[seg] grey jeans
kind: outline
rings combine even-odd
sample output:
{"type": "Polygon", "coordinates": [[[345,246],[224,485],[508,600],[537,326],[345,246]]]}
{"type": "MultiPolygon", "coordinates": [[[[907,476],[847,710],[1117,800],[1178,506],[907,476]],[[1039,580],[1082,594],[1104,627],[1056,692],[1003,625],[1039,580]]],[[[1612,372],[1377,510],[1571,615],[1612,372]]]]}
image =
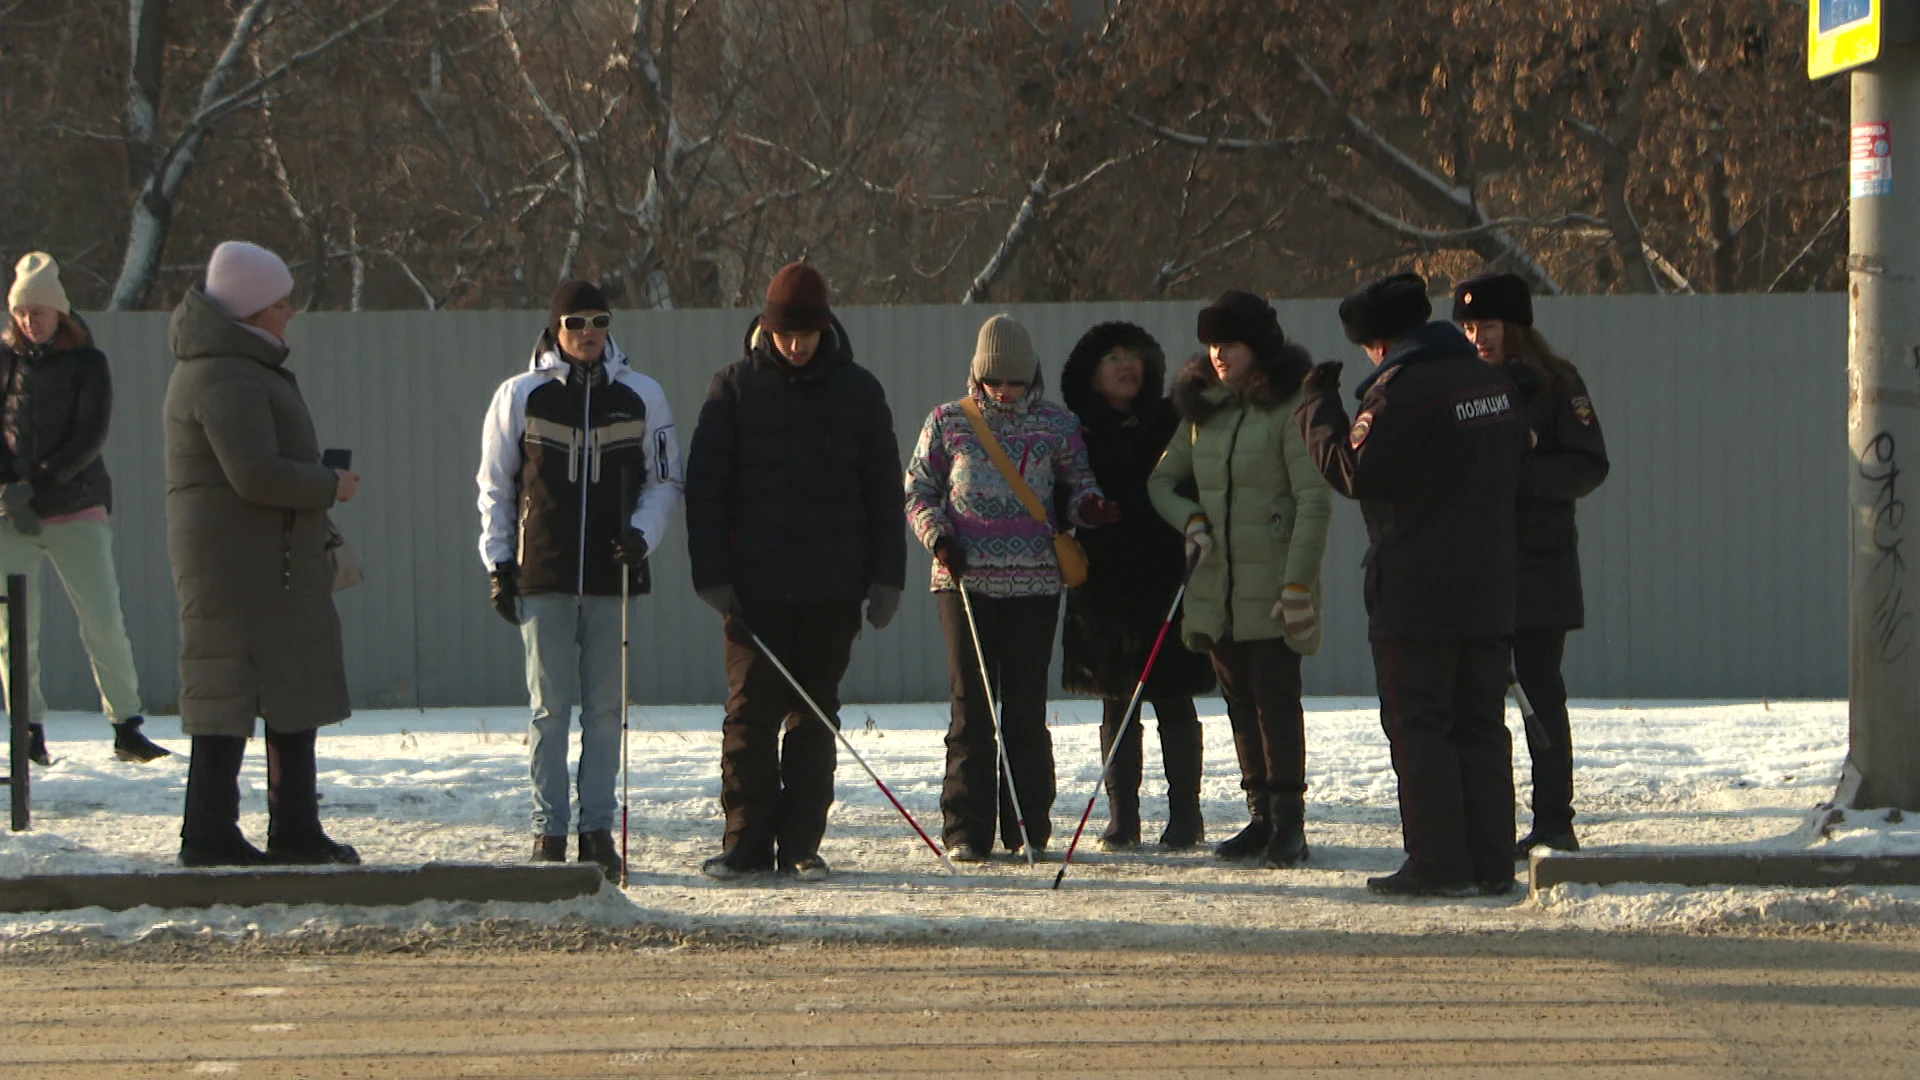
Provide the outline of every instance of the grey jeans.
{"type": "Polygon", "coordinates": [[[621,602],[618,597],[536,594],[519,598],[519,610],[532,715],[530,730],[530,768],[533,791],[532,827],[537,836],[565,836],[571,820],[567,764],[573,708],[581,706],[581,747],[577,777],[580,832],[612,830],[618,805],[614,789],[619,767],[622,715],[620,658],[621,602]]]}

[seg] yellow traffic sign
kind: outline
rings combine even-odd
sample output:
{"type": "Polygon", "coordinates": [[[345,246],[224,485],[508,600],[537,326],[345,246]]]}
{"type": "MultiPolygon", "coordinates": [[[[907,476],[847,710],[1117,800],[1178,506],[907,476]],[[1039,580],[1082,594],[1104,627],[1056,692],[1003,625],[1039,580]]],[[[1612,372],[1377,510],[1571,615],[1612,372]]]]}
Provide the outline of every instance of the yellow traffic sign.
{"type": "Polygon", "coordinates": [[[1878,57],[1880,49],[1883,0],[1814,0],[1809,4],[1808,71],[1810,79],[1818,79],[1869,63],[1878,57]]]}

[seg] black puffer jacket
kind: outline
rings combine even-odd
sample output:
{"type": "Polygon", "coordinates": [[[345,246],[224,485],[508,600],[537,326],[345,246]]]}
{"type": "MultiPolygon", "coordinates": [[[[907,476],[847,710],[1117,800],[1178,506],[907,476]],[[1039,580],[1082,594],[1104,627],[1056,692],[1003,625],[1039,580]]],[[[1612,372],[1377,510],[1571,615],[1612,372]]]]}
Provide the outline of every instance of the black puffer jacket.
{"type": "Polygon", "coordinates": [[[1517,514],[1519,571],[1516,622],[1518,628],[1575,629],[1584,626],[1584,603],[1578,548],[1575,501],[1593,492],[1607,477],[1610,466],[1600,425],[1584,382],[1575,371],[1569,386],[1551,387],[1542,375],[1518,362],[1502,366],[1520,389],[1528,423],[1538,440],[1521,465],[1517,514]]]}
{"type": "MultiPolygon", "coordinates": [[[[1065,403],[1079,416],[1093,474],[1103,493],[1122,507],[1122,520],[1111,526],[1078,529],[1077,535],[1090,560],[1089,581],[1067,592],[1063,633],[1063,687],[1069,692],[1112,698],[1130,697],[1180,580],[1185,559],[1182,535],[1158,516],[1148,498],[1147,479],[1180,421],[1164,392],[1166,362],[1161,347],[1143,328],[1125,323],[1104,323],[1090,329],[1075,346],[1062,372],[1061,391],[1065,403]],[[1101,358],[1118,346],[1131,349],[1144,361],[1143,385],[1129,412],[1117,412],[1091,386],[1101,358]]],[[[1147,699],[1211,693],[1215,684],[1209,660],[1184,648],[1177,618],[1147,685],[1147,699]]]]}
{"type": "Polygon", "coordinates": [[[891,416],[882,386],[870,372],[856,364],[846,331],[836,320],[807,366],[796,368],[779,355],[755,317],[747,330],[742,357],[714,374],[689,450],[686,497],[692,575],[696,590],[731,584],[742,597],[787,604],[859,603],[873,583],[904,589],[906,570],[905,514],[899,488],[903,471],[891,416]]]}
{"type": "Polygon", "coordinates": [[[26,347],[17,350],[0,343],[0,387],[5,393],[0,409],[0,476],[7,481],[30,480],[34,491],[33,508],[42,518],[62,516],[97,507],[111,509],[111,483],[101,453],[107,439],[112,401],[111,379],[106,357],[92,345],[90,334],[75,320],[85,340],[75,347],[26,347]]]}

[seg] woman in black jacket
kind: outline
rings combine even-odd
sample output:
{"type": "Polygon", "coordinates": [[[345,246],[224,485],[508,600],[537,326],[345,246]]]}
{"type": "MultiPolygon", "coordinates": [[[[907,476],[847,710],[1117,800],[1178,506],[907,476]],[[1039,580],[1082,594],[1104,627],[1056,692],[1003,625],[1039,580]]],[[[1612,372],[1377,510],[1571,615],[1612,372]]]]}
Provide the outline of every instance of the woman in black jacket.
{"type": "MultiPolygon", "coordinates": [[[[122,611],[109,522],[112,486],[101,454],[107,436],[112,398],[109,366],[84,325],[72,313],[53,258],[36,251],[20,259],[8,297],[9,316],[0,332],[0,518],[0,573],[27,575],[30,594],[37,597],[41,563],[51,557],[73,606],[108,718],[114,726],[116,758],[145,763],[170,753],[145,738],[136,669],[122,611]]],[[[41,688],[39,643],[42,605],[29,603],[29,694],[33,761],[50,765],[42,723],[47,706],[41,688]]],[[[0,622],[0,653],[8,645],[0,622]]]]}
{"type": "Polygon", "coordinates": [[[1519,573],[1513,655],[1515,676],[1534,710],[1536,721],[1525,730],[1533,771],[1533,828],[1517,843],[1516,858],[1524,859],[1535,845],[1570,851],[1579,850],[1573,827],[1571,737],[1565,684],[1560,671],[1567,632],[1584,626],[1584,609],[1574,502],[1597,489],[1610,469],[1603,437],[1588,390],[1574,365],[1556,354],[1533,324],[1532,302],[1525,282],[1514,274],[1497,274],[1464,281],[1456,288],[1453,316],[1484,360],[1502,368],[1520,388],[1534,442],[1521,471],[1517,509],[1519,573]]]}
{"type": "MultiPolygon", "coordinates": [[[[1068,592],[1063,638],[1063,689],[1104,699],[1100,747],[1108,753],[1184,569],[1183,538],[1152,509],[1145,484],[1179,421],[1164,393],[1165,359],[1161,347],[1142,327],[1113,321],[1092,327],[1077,343],[1062,371],[1062,399],[1080,418],[1094,476],[1104,492],[1122,508],[1118,523],[1077,532],[1091,564],[1088,582],[1068,592]]],[[[1205,839],[1199,793],[1202,768],[1201,729],[1192,696],[1211,692],[1215,684],[1207,658],[1184,649],[1177,623],[1169,635],[1145,689],[1158,723],[1169,796],[1169,819],[1159,841],[1170,849],[1190,848],[1205,839]]],[[[1109,849],[1140,843],[1139,789],[1142,777],[1142,736],[1137,716],[1122,742],[1106,786],[1111,818],[1100,840],[1109,849]]]]}

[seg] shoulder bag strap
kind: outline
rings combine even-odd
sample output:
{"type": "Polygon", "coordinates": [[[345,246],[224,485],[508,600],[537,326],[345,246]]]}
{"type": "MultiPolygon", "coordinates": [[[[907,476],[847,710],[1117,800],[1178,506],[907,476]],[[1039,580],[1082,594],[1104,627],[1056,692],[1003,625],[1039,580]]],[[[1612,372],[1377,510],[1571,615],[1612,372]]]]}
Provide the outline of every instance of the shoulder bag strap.
{"type": "Polygon", "coordinates": [[[969,397],[961,399],[959,403],[981,445],[1026,510],[1042,525],[1052,527],[1043,503],[1018,471],[1016,467],[989,429],[977,402],[969,397]]]}

